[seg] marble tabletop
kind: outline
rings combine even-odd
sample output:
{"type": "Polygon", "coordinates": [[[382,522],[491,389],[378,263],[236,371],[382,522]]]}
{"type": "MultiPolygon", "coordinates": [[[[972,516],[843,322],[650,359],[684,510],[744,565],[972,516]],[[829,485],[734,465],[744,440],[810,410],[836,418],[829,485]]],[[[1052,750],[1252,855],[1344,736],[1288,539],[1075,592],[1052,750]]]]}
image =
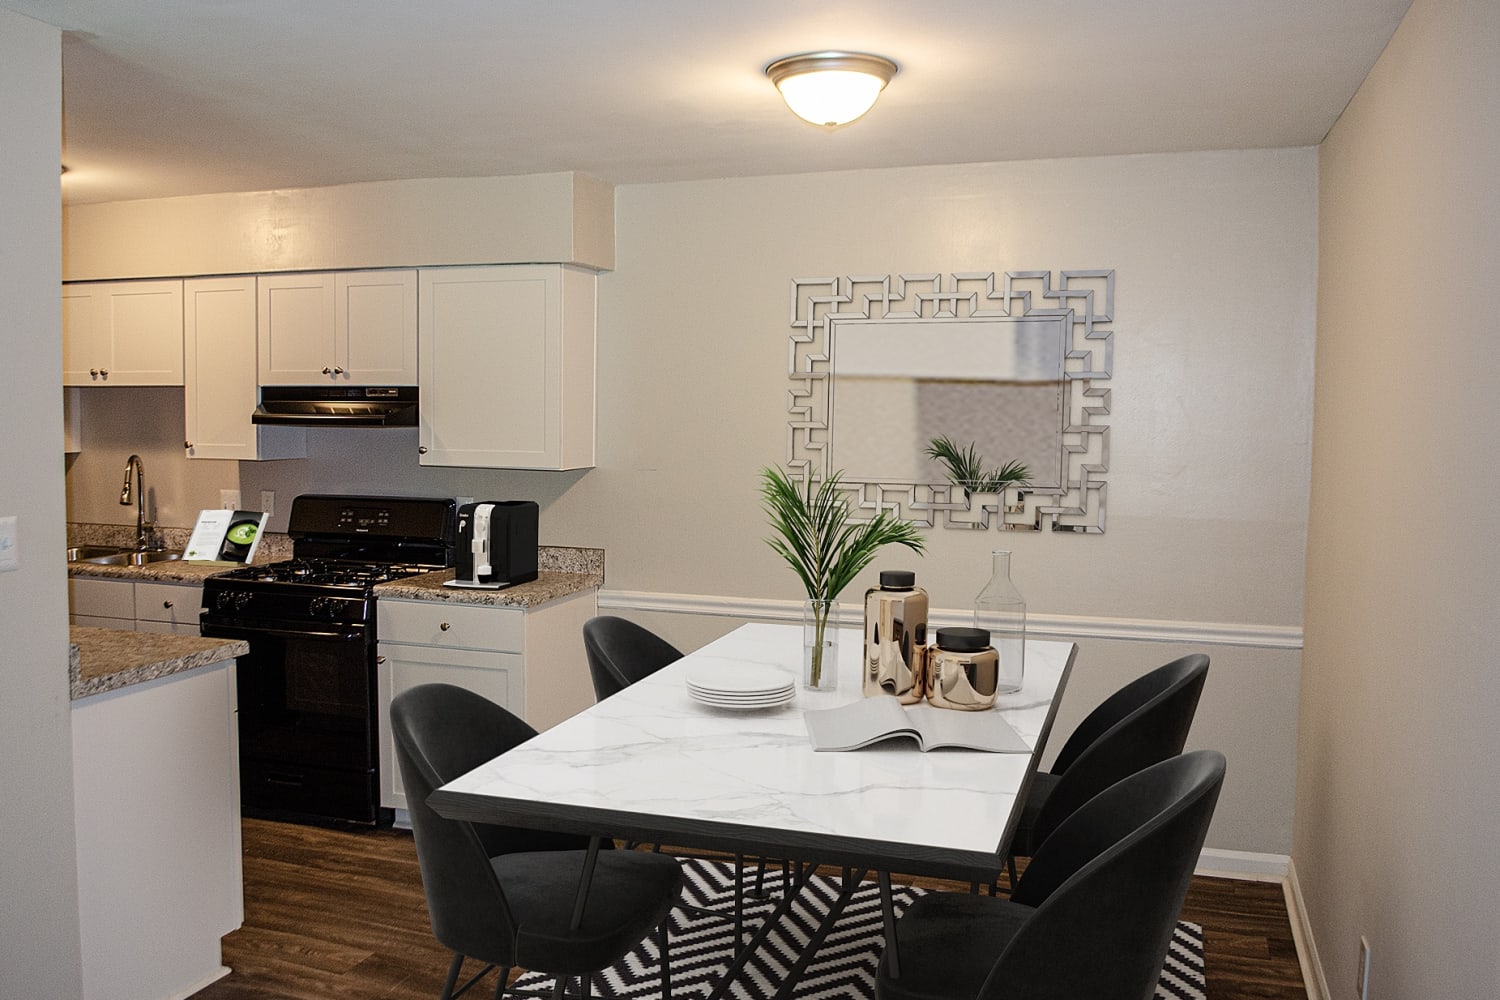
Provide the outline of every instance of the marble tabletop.
{"type": "Polygon", "coordinates": [[[861,636],[857,630],[840,631],[837,689],[831,692],[798,691],[795,703],[780,708],[741,712],[706,707],[689,698],[685,682],[690,671],[768,663],[800,677],[801,626],[747,624],[436,791],[430,802],[441,815],[478,821],[503,822],[755,854],[815,859],[825,863],[870,864],[910,874],[947,874],[993,870],[1014,826],[1014,808],[1035,769],[1077,650],[1072,643],[1028,640],[1025,682],[1020,692],[1001,696],[995,709],[1034,747],[1031,755],[952,750],[920,752],[910,740],[893,740],[852,752],[813,752],[802,716],[804,710],[831,707],[862,697],[859,684],[861,636]]]}

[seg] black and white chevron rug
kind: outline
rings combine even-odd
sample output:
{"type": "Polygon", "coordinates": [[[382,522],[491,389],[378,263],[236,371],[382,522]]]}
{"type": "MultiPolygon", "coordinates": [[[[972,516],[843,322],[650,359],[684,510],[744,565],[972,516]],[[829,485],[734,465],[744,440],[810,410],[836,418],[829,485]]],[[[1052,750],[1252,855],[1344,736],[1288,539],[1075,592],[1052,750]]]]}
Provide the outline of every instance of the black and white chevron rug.
{"type": "MultiPolygon", "coordinates": [[[[595,977],[593,996],[653,1000],[695,1000],[709,996],[730,961],[734,930],[730,921],[679,906],[670,917],[672,997],[661,998],[657,942],[652,936],[615,965],[595,977]]],[[[868,880],[857,889],[795,989],[798,1000],[870,1000],[883,937],[878,885],[868,880]]],[[[838,877],[813,876],[784,921],[776,928],[729,993],[737,1000],[766,1000],[782,983],[840,889],[838,877]]],[[[1199,925],[1179,921],[1156,992],[1156,1000],[1206,1000],[1202,930],[1199,925]]],[[[686,857],[682,861],[687,882],[683,899],[689,906],[732,914],[734,887],[733,865],[686,857]]],[[[782,874],[779,868],[768,868],[765,874],[765,899],[746,899],[746,938],[763,922],[780,897],[782,874]]],[[[526,973],[514,986],[527,991],[551,991],[553,979],[540,973],[526,973]]],[[[898,885],[892,887],[897,914],[926,890],[898,885]]]]}

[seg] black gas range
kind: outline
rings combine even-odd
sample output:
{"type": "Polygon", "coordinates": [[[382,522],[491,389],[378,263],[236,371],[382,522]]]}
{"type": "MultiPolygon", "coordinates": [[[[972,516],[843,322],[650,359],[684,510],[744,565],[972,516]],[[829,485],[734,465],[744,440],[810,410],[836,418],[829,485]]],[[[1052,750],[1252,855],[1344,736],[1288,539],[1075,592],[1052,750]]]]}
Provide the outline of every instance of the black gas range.
{"type": "Polygon", "coordinates": [[[293,559],[235,570],[206,579],[199,625],[203,635],[247,640],[251,651],[237,662],[242,809],[248,814],[294,820],[372,825],[390,822],[391,811],[379,808],[378,739],[382,724],[377,708],[376,645],[378,638],[375,585],[453,565],[456,507],[453,499],[304,495],[293,500],[287,529],[293,541],[293,559]]]}

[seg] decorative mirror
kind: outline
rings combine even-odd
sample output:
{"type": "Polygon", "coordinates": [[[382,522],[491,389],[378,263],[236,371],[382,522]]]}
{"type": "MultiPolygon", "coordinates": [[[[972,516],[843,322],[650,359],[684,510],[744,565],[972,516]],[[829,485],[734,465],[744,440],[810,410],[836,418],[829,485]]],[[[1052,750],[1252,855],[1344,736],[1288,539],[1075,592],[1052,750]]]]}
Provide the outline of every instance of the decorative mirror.
{"type": "Polygon", "coordinates": [[[1080,270],[796,278],[792,283],[788,464],[795,474],[821,479],[838,469],[856,510],[890,510],[902,518],[929,526],[982,530],[991,528],[1102,533],[1108,452],[1109,378],[1112,370],[1113,270],[1080,270]]]}

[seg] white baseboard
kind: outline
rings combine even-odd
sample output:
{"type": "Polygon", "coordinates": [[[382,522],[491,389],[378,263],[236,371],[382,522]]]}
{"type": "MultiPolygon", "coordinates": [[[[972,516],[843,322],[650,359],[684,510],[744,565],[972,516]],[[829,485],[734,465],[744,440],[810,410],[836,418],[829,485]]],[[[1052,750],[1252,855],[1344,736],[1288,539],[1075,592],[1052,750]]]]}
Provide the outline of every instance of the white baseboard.
{"type": "Polygon", "coordinates": [[[1291,928],[1308,995],[1311,1000],[1331,1000],[1332,996],[1318,951],[1294,864],[1289,858],[1287,876],[1283,884],[1291,928]]]}
{"type": "Polygon", "coordinates": [[[1284,855],[1205,848],[1200,854],[1199,862],[1195,870],[1196,875],[1252,881],[1281,883],[1286,880],[1290,864],[1289,856],[1284,855]]]}
{"type": "MultiPolygon", "coordinates": [[[[1093,638],[1278,649],[1302,649],[1302,627],[1038,614],[1027,615],[1027,633],[1036,637],[1072,640],[1093,638]]],[[[600,590],[597,599],[600,611],[635,611],[788,622],[801,622],[802,601],[614,590],[600,590]]],[[[929,615],[930,626],[970,624],[971,610],[933,609],[929,615]]],[[[858,603],[840,602],[835,621],[843,627],[861,627],[863,610],[858,603]]]]}

